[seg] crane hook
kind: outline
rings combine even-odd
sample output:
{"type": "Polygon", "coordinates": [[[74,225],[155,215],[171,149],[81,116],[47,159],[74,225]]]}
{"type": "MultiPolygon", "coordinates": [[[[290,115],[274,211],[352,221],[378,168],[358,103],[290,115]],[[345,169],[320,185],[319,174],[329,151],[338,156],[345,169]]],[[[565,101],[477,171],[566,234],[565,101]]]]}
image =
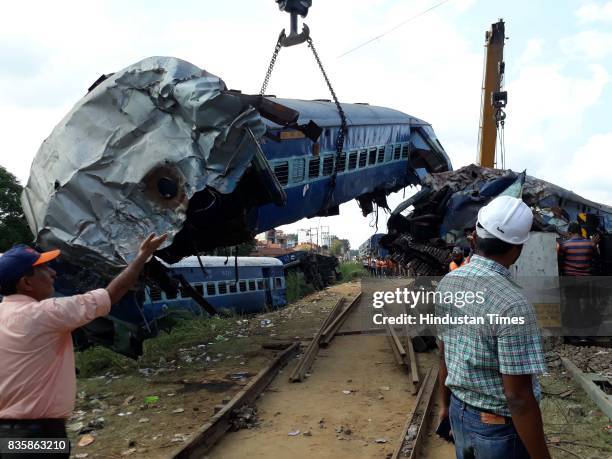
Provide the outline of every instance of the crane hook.
{"type": "Polygon", "coordinates": [[[279,43],[284,47],[288,47],[303,43],[307,41],[310,35],[309,27],[303,23],[303,28],[301,33],[298,33],[298,14],[305,18],[312,3],[312,0],[276,0],[281,10],[290,13],[290,32],[287,36],[284,28],[279,37],[279,43]]]}

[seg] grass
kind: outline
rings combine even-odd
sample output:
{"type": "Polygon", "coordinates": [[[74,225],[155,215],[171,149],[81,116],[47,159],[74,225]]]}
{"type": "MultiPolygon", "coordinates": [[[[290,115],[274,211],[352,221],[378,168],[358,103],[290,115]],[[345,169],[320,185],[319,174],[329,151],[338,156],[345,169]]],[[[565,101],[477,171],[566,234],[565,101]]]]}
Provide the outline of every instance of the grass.
{"type": "Polygon", "coordinates": [[[123,373],[137,368],[139,364],[147,365],[157,363],[162,357],[169,361],[177,358],[179,349],[210,342],[215,342],[217,337],[224,334],[230,327],[234,316],[229,318],[213,317],[203,317],[181,318],[175,319],[171,329],[161,332],[155,337],[144,341],[143,348],[143,353],[138,362],[115,352],[105,347],[95,346],[75,353],[76,365],[79,370],[79,377],[85,378],[102,375],[107,372],[115,374],[123,373]]]}
{"type": "Polygon", "coordinates": [[[79,371],[79,376],[84,378],[96,376],[109,372],[116,374],[121,373],[136,367],[136,362],[109,349],[101,346],[95,346],[82,351],[75,353],[76,365],[79,371]]]}
{"type": "Polygon", "coordinates": [[[313,287],[306,282],[303,274],[299,272],[292,272],[287,275],[286,280],[286,298],[288,304],[292,303],[315,291],[313,287]]]}
{"type": "Polygon", "coordinates": [[[339,268],[341,273],[341,282],[348,282],[354,280],[363,276],[367,274],[361,263],[357,262],[346,262],[341,264],[339,268]]]}
{"type": "Polygon", "coordinates": [[[216,317],[198,317],[187,319],[178,319],[175,324],[169,332],[162,332],[154,338],[145,341],[143,347],[143,355],[141,358],[143,362],[157,362],[162,357],[171,360],[178,356],[178,349],[215,341],[216,337],[222,335],[230,328],[231,322],[228,318],[216,317]]]}

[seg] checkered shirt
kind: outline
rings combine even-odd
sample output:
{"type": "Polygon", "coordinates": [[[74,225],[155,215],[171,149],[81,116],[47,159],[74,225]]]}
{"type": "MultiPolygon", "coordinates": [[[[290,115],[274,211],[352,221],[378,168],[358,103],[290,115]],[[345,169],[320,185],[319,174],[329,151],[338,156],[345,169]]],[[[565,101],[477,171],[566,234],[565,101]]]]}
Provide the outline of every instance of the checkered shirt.
{"type": "Polygon", "coordinates": [[[470,263],[451,272],[440,281],[437,290],[443,294],[447,292],[481,292],[481,304],[475,301],[460,308],[455,304],[436,304],[437,317],[448,315],[453,316],[484,317],[485,325],[438,326],[439,337],[444,343],[446,364],[448,371],[446,385],[457,398],[470,405],[505,416],[511,416],[503,388],[502,375],[532,375],[534,393],[537,400],[541,400],[541,388],[536,375],[546,371],[542,342],[535,312],[521,291],[519,286],[512,281],[510,272],[497,262],[474,254],[470,263]],[[524,317],[524,324],[492,324],[487,314],[496,314],[507,317],[524,317]]]}

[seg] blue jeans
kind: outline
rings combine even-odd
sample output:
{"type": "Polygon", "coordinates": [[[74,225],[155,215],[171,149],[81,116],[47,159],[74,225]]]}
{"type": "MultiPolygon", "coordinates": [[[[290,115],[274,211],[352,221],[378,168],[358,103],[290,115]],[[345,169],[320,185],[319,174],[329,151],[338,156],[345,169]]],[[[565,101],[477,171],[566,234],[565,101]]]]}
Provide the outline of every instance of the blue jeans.
{"type": "Polygon", "coordinates": [[[464,403],[452,394],[449,412],[450,421],[454,439],[457,459],[530,459],[529,455],[512,423],[502,424],[486,424],[481,421],[481,412],[473,407],[464,403]]]}

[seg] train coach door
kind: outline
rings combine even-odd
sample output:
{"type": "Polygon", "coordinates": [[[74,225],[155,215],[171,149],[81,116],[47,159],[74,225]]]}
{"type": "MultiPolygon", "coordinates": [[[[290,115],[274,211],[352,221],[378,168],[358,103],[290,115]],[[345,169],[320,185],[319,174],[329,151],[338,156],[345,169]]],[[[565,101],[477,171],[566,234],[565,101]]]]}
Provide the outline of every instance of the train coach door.
{"type": "Polygon", "coordinates": [[[273,306],[273,302],[271,288],[272,288],[271,281],[273,282],[272,274],[270,268],[262,268],[262,272],[264,280],[265,298],[265,303],[270,306],[273,306]]]}

